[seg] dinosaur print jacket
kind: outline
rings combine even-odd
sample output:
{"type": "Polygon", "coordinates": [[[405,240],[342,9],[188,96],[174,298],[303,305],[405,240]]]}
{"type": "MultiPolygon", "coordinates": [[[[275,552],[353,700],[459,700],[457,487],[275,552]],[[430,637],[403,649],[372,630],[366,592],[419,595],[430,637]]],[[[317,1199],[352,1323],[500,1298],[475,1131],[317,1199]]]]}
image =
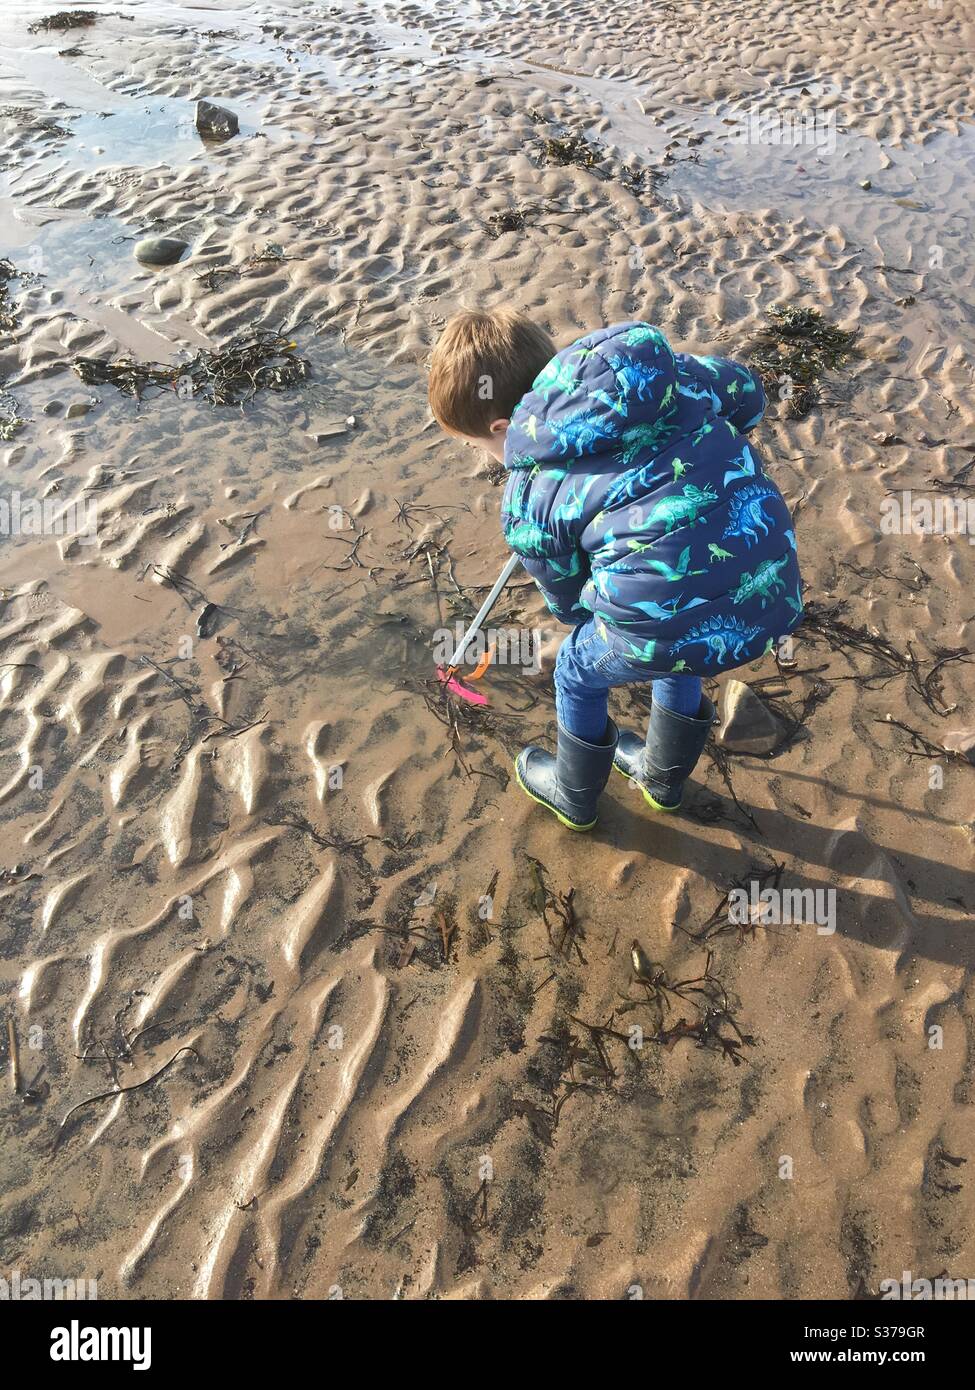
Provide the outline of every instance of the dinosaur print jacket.
{"type": "Polygon", "coordinates": [[[796,626],[803,615],[795,532],[789,510],[745,435],[762,417],[766,400],[760,381],[748,368],[724,359],[675,353],[660,330],[640,321],[601,329],[578,340],[551,360],[513,411],[505,442],[506,486],[501,510],[505,540],[522,558],[554,615],[571,626],[595,617],[598,632],[611,647],[654,672],[680,671],[705,675],[741,666],[761,656],[775,639],[796,626]]]}

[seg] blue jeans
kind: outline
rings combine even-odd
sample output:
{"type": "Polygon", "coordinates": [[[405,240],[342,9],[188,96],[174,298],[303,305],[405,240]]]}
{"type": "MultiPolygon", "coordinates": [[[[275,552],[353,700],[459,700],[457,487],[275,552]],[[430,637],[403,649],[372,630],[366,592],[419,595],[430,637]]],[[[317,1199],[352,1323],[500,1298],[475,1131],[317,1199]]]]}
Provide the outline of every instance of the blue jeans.
{"type": "Polygon", "coordinates": [[[701,677],[654,672],[647,669],[646,663],[633,661],[613,649],[596,633],[593,619],[574,629],[561,645],[555,665],[556,706],[559,725],[586,742],[597,743],[605,736],[609,688],[623,684],[652,682],[652,699],[659,707],[695,718],[699,713],[702,689],[701,677]]]}

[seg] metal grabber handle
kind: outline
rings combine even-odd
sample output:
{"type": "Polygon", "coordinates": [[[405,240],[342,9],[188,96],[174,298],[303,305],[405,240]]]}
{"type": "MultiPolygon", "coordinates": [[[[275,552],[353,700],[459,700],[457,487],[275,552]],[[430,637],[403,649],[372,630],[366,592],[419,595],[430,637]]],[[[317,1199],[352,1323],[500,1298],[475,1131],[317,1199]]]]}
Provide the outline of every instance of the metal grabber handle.
{"type": "Polygon", "coordinates": [[[517,553],[512,553],[499,576],[473,620],[456,647],[447,669],[448,674],[453,674],[459,667],[472,640],[476,636],[501,594],[519,563],[521,558],[517,553]]]}

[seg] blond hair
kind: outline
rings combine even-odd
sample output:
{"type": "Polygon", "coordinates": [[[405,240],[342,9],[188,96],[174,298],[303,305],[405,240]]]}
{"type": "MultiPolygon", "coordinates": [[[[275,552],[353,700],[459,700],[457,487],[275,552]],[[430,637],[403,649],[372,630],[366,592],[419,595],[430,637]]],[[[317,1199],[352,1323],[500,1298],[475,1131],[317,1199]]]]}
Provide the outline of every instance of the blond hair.
{"type": "Polygon", "coordinates": [[[465,310],[454,315],[446,325],[432,354],[428,386],[429,404],[439,425],[453,433],[480,438],[488,437],[492,420],[510,417],[519,400],[528,391],[538,374],[557,352],[550,335],[524,315],[508,308],[488,312],[465,310]]]}

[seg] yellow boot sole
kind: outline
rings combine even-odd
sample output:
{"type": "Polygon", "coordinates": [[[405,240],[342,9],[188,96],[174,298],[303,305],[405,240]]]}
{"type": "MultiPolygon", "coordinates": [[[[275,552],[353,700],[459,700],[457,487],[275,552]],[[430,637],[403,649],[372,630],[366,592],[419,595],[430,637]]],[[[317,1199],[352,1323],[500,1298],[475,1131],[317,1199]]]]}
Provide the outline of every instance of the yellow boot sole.
{"type": "Polygon", "coordinates": [[[598,817],[594,817],[592,821],[584,825],[580,825],[570,821],[545,800],[536,794],[522,781],[516,760],[514,766],[516,780],[519,786],[528,797],[554,814],[560,823],[568,829],[578,832],[585,832],[591,829],[596,825],[598,817]]]}
{"type": "MultiPolygon", "coordinates": [[[[675,814],[680,810],[681,802],[674,806],[668,806],[658,802],[641,784],[637,783],[645,800],[655,811],[667,814],[675,814]]],[[[627,780],[633,783],[635,779],[618,767],[614,760],[613,768],[627,780]]]]}

